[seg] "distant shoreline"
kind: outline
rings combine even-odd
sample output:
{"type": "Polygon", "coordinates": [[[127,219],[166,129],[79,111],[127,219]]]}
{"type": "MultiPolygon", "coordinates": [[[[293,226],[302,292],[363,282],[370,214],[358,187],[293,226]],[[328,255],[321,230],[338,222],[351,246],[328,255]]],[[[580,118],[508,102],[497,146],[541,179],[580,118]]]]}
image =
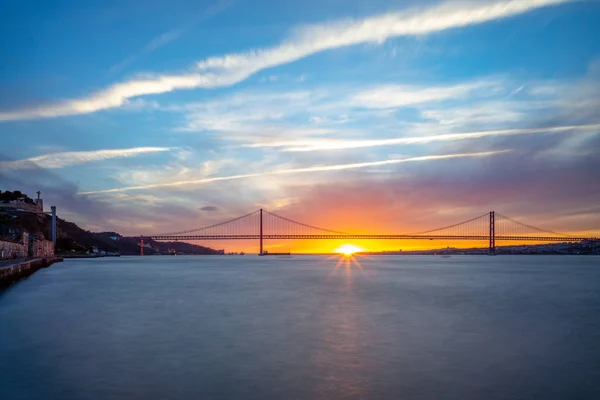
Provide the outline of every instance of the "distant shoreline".
{"type": "MultiPolygon", "coordinates": [[[[403,256],[483,256],[489,256],[490,254],[486,252],[474,253],[432,253],[410,252],[396,253],[392,252],[388,253],[384,252],[361,252],[352,254],[354,256],[386,256],[390,257],[403,256]]],[[[533,256],[537,255],[552,256],[574,256],[579,255],[592,256],[599,255],[592,253],[508,253],[498,252],[492,255],[506,256],[523,255],[533,256]]],[[[345,257],[344,253],[306,253],[300,252],[294,253],[292,252],[288,254],[272,254],[272,256],[314,256],[345,257]]],[[[198,257],[211,256],[250,257],[259,256],[259,253],[246,253],[245,255],[233,254],[180,254],[172,256],[184,257],[191,256],[198,257]]],[[[77,256],[63,257],[66,259],[85,259],[106,258],[99,256],[77,256]]],[[[156,254],[147,255],[131,254],[123,255],[119,257],[150,257],[161,256],[156,254]]]]}

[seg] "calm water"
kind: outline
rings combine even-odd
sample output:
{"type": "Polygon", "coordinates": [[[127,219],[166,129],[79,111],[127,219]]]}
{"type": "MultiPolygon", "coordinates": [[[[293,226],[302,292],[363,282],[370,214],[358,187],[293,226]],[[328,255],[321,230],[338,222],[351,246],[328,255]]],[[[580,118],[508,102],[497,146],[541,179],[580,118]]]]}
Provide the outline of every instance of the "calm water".
{"type": "Polygon", "coordinates": [[[71,260],[42,271],[0,294],[0,399],[450,399],[600,399],[600,257],[468,256],[446,258],[419,256],[359,258],[363,269],[336,265],[337,259],[322,257],[147,257],[71,260]]]}

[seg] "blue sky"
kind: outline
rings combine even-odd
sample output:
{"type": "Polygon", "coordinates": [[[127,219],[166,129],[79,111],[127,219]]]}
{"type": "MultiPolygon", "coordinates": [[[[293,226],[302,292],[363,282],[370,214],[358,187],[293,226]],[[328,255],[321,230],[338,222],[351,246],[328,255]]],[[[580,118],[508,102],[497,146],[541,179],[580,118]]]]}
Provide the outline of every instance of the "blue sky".
{"type": "Polygon", "coordinates": [[[363,204],[389,211],[394,216],[364,229],[430,227],[495,209],[531,222],[544,221],[570,231],[590,231],[599,226],[600,71],[600,1],[539,0],[455,1],[172,1],[95,1],[11,2],[0,18],[1,71],[0,78],[0,188],[43,192],[47,202],[58,205],[62,215],[92,229],[113,229],[126,234],[188,228],[250,211],[261,206],[312,222],[325,221],[331,207],[373,222],[363,204]]]}

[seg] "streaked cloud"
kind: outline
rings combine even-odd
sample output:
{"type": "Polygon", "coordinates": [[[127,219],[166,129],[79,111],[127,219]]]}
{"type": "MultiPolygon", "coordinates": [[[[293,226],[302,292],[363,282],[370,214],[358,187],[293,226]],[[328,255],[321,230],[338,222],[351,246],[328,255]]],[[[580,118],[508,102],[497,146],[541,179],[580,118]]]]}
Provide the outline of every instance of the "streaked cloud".
{"type": "Polygon", "coordinates": [[[187,104],[183,106],[169,106],[166,110],[184,113],[186,123],[178,130],[189,131],[227,132],[227,136],[219,136],[227,140],[236,141],[250,140],[262,138],[269,139],[287,137],[301,138],[320,137],[327,135],[336,136],[351,123],[369,120],[371,127],[374,120],[380,120],[389,109],[404,107],[427,107],[432,110],[437,110],[436,106],[447,100],[454,100],[461,103],[503,95],[510,87],[510,83],[496,77],[483,77],[452,85],[397,85],[361,84],[350,87],[344,85],[336,86],[329,85],[312,89],[285,91],[256,91],[241,92],[206,101],[187,104]]]}
{"type": "Polygon", "coordinates": [[[173,148],[165,147],[138,147],[136,148],[86,151],[63,152],[47,154],[26,159],[10,161],[0,161],[0,168],[5,169],[11,169],[60,168],[97,161],[118,158],[122,158],[133,157],[145,154],[170,151],[173,148]]]}
{"type": "Polygon", "coordinates": [[[188,131],[247,132],[259,124],[276,122],[314,106],[324,95],[320,93],[304,90],[276,93],[268,92],[238,93],[213,100],[188,104],[182,107],[173,107],[173,111],[183,112],[187,120],[186,125],[179,130],[188,131]]]}
{"type": "Polygon", "coordinates": [[[78,194],[85,195],[108,193],[115,193],[136,190],[142,190],[166,187],[172,187],[191,186],[223,181],[243,179],[273,175],[339,171],[405,163],[414,162],[432,161],[450,159],[487,157],[508,152],[511,150],[499,150],[494,151],[471,153],[465,153],[441,155],[432,155],[415,157],[400,159],[392,159],[370,162],[332,165],[316,166],[302,168],[282,169],[269,172],[253,173],[216,177],[210,177],[201,179],[159,183],[139,186],[132,186],[102,190],[95,191],[81,192],[78,194]]]}
{"type": "Polygon", "coordinates": [[[461,133],[447,134],[413,137],[405,137],[389,139],[342,140],[330,139],[317,139],[305,141],[269,141],[244,145],[243,147],[257,148],[268,147],[281,148],[285,151],[292,152],[302,152],[324,150],[331,150],[350,149],[370,147],[417,144],[423,144],[435,142],[456,141],[498,136],[528,135],[535,134],[570,133],[587,133],[595,131],[600,133],[600,124],[593,124],[589,125],[569,126],[521,129],[516,129],[461,133]]]}
{"type": "Polygon", "coordinates": [[[322,51],[364,43],[380,43],[392,37],[423,35],[515,16],[534,9],[566,3],[574,0],[507,0],[482,4],[482,2],[458,3],[444,3],[423,9],[389,13],[377,16],[354,20],[349,19],[305,26],[295,29],[289,38],[277,46],[205,59],[197,63],[194,69],[189,72],[180,74],[149,75],[144,78],[132,80],[116,84],[83,98],[68,100],[58,103],[11,111],[0,112],[0,121],[43,118],[90,113],[123,106],[132,98],[140,96],[158,94],[187,89],[200,88],[210,88],[233,85],[264,69],[286,64],[322,51]]]}
{"type": "Polygon", "coordinates": [[[232,5],[233,1],[231,0],[218,0],[207,8],[190,23],[163,33],[155,37],[151,40],[140,50],[130,55],[109,68],[109,73],[116,73],[122,70],[144,56],[149,54],[180,37],[191,25],[205,21],[213,17],[232,5]]]}
{"type": "Polygon", "coordinates": [[[113,74],[121,71],[133,63],[140,58],[155,51],[161,47],[178,38],[183,33],[183,29],[173,29],[155,37],[146,44],[142,49],[137,52],[132,54],[109,68],[109,73],[113,74]]]}
{"type": "Polygon", "coordinates": [[[394,108],[418,104],[435,101],[460,98],[476,90],[485,90],[489,92],[496,92],[501,89],[496,82],[488,80],[452,86],[430,87],[421,87],[409,85],[383,85],[363,91],[353,96],[350,100],[352,104],[366,108],[394,108]]]}

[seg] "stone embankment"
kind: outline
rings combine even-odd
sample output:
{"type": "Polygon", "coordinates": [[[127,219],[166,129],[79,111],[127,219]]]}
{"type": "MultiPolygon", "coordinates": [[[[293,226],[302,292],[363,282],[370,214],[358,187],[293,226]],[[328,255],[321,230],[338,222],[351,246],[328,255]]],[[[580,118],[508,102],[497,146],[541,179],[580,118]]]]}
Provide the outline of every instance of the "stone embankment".
{"type": "Polygon", "coordinates": [[[42,268],[45,268],[56,262],[60,262],[64,260],[60,257],[51,256],[52,257],[15,260],[8,260],[0,262],[0,290],[5,288],[18,281],[29,276],[42,268]]]}
{"type": "Polygon", "coordinates": [[[22,239],[18,242],[0,241],[0,289],[7,287],[13,283],[30,275],[42,268],[47,267],[55,262],[64,261],[61,257],[55,256],[53,242],[45,240],[37,235],[30,235],[26,232],[23,232],[22,239]]]}

